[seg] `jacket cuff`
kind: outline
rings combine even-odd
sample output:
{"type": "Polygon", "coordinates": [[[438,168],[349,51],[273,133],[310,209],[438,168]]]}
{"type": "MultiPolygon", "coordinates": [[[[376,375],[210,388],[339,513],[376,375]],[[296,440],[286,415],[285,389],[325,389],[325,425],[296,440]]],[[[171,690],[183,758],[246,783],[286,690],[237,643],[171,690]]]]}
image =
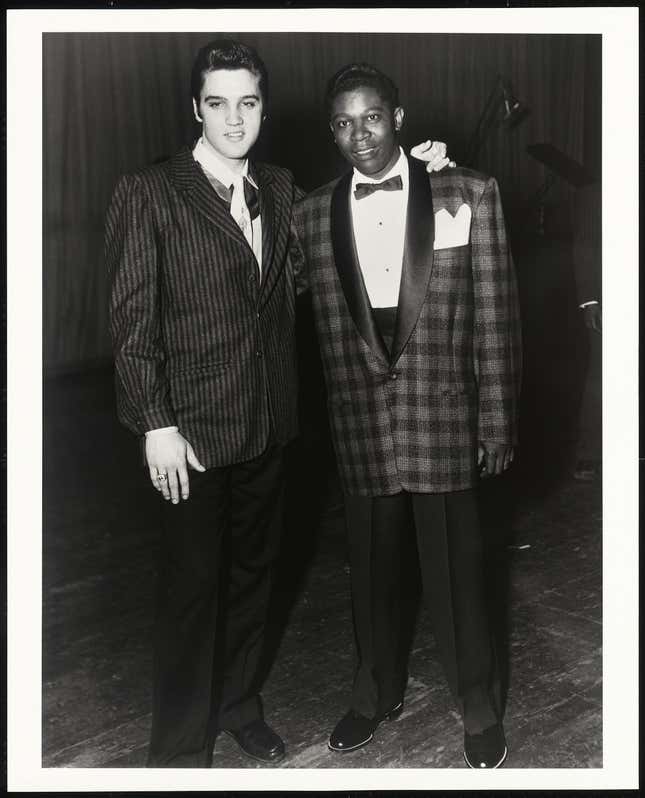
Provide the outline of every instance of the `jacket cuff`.
{"type": "Polygon", "coordinates": [[[156,430],[169,427],[178,427],[177,420],[172,409],[167,407],[160,407],[158,408],[151,408],[141,413],[139,420],[139,426],[142,434],[152,430],[156,430]]]}
{"type": "Polygon", "coordinates": [[[146,437],[150,437],[172,432],[178,432],[178,426],[166,426],[168,427],[157,428],[152,430],[148,430],[144,433],[146,437]]]}

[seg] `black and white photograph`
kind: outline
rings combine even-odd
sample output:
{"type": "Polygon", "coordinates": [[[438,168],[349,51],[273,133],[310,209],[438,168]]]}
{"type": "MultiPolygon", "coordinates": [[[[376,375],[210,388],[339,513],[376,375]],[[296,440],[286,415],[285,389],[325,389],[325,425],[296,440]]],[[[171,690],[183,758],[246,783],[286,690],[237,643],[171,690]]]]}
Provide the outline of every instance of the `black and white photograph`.
{"type": "Polygon", "coordinates": [[[7,11],[8,665],[8,775],[12,790],[175,789],[402,789],[633,788],[638,786],[637,463],[638,9],[125,10],[7,11]]]}

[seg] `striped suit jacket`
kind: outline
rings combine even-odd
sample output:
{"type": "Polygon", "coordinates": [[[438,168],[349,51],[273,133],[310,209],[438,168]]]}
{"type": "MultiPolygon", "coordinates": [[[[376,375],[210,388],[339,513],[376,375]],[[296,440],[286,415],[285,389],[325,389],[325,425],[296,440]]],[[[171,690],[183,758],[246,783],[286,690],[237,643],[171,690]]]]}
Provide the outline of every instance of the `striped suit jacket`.
{"type": "Polygon", "coordinates": [[[105,252],[111,281],[110,323],[115,353],[118,413],[122,422],[136,434],[176,424],[205,467],[228,465],[261,455],[271,434],[278,443],[288,442],[297,432],[296,388],[297,384],[294,332],[295,299],[294,276],[287,257],[294,195],[293,176],[285,169],[259,163],[250,167],[259,186],[263,260],[261,277],[251,249],[224,202],[217,195],[187,147],[169,160],[118,180],[107,215],[105,252]]]}
{"type": "Polygon", "coordinates": [[[331,430],[343,488],[348,495],[387,495],[401,491],[436,493],[473,488],[477,479],[477,441],[516,443],[521,347],[516,279],[507,242],[497,181],[461,168],[444,170],[429,177],[422,165],[410,158],[410,181],[403,266],[395,334],[391,355],[386,349],[376,327],[358,262],[350,217],[351,173],[317,190],[295,206],[294,223],[307,270],[326,381],[331,430]]]}

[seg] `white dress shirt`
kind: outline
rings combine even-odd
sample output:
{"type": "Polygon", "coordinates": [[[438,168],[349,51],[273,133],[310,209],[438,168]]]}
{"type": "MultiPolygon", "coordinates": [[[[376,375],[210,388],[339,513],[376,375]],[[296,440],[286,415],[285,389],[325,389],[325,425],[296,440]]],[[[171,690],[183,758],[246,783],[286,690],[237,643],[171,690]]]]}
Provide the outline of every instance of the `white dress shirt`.
{"type": "Polygon", "coordinates": [[[409,186],[409,170],[407,158],[401,148],[398,160],[387,174],[378,180],[362,174],[355,168],[352,180],[350,203],[354,236],[359,262],[372,308],[396,307],[398,303],[405,239],[405,232],[409,186]],[[359,200],[355,199],[354,192],[357,183],[377,183],[399,174],[402,181],[402,190],[388,191],[380,190],[359,200]]]}
{"type": "MultiPolygon", "coordinates": [[[[208,173],[227,187],[234,186],[231,204],[231,214],[240,227],[253,251],[261,274],[262,264],[262,231],[260,214],[252,221],[244,198],[243,187],[243,178],[248,179],[255,189],[259,190],[255,182],[248,172],[248,159],[246,160],[240,173],[234,172],[208,148],[200,137],[193,151],[193,157],[201,166],[208,173]]],[[[178,431],[178,426],[171,426],[147,431],[146,436],[178,431]]]]}

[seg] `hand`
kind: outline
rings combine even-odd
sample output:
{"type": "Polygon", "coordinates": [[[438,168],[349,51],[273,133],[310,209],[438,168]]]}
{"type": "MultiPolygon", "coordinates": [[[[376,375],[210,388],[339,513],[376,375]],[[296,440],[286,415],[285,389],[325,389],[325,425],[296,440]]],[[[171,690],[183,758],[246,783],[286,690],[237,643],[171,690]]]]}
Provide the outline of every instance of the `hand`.
{"type": "Polygon", "coordinates": [[[480,468],[480,475],[484,478],[495,475],[500,475],[509,468],[514,458],[514,450],[512,446],[496,443],[480,442],[478,449],[478,464],[480,468]]]}
{"type": "Polygon", "coordinates": [[[189,489],[188,466],[198,471],[206,471],[204,467],[198,460],[190,443],[178,432],[171,431],[146,436],[145,444],[147,461],[151,480],[154,487],[161,492],[165,500],[172,500],[172,504],[178,504],[180,493],[183,500],[187,500],[189,496],[189,489]]]}
{"type": "Polygon", "coordinates": [[[602,322],[602,314],[600,304],[594,304],[588,305],[583,308],[585,326],[590,330],[601,334],[602,322]]]}
{"type": "Polygon", "coordinates": [[[410,154],[417,159],[427,162],[426,171],[430,173],[434,171],[440,171],[447,166],[451,167],[455,167],[456,163],[447,157],[447,148],[445,143],[437,141],[426,140],[427,141],[417,145],[411,149],[410,154]]]}

